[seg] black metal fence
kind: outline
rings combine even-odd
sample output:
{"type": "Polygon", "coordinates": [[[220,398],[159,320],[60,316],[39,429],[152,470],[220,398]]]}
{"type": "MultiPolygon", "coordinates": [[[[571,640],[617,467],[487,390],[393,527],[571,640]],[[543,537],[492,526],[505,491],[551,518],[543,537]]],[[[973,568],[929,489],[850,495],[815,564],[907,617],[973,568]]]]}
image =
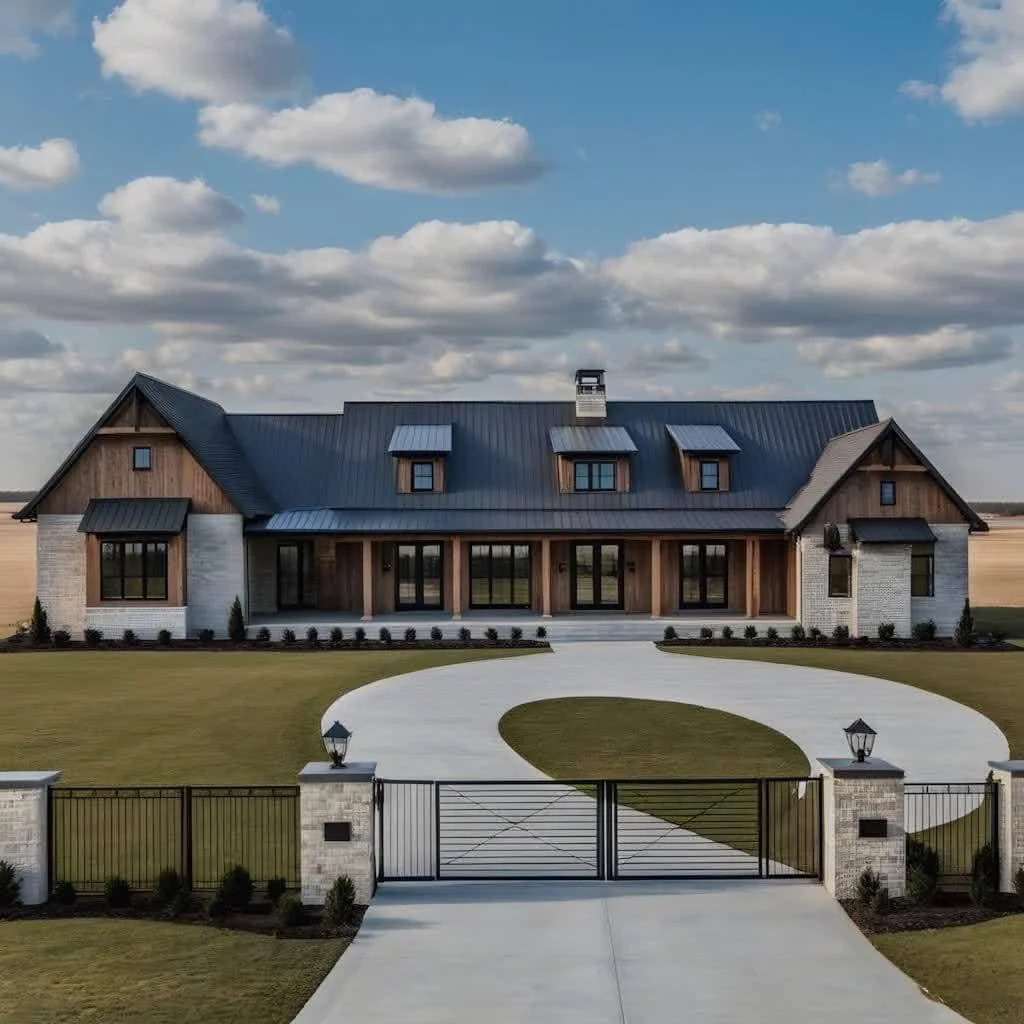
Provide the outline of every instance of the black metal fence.
{"type": "Polygon", "coordinates": [[[134,889],[152,889],[162,869],[175,868],[197,890],[214,890],[225,870],[236,863],[245,866],[258,886],[273,878],[284,878],[291,889],[300,887],[299,786],[261,787],[203,787],[55,787],[50,790],[49,817],[49,882],[67,881],[82,893],[102,891],[106,879],[118,874],[134,889]]]}
{"type": "Polygon", "coordinates": [[[939,857],[939,885],[945,888],[959,888],[970,884],[974,857],[979,850],[990,843],[998,855],[998,785],[990,782],[966,783],[905,783],[905,817],[908,836],[934,849],[939,857]]]}

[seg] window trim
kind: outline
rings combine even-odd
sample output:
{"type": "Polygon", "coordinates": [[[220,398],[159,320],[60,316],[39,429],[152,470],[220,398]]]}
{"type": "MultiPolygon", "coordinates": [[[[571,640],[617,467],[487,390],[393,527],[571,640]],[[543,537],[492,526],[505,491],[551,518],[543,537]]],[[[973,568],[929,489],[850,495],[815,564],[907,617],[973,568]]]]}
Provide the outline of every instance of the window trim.
{"type": "Polygon", "coordinates": [[[618,477],[619,469],[617,461],[606,459],[602,460],[577,460],[573,462],[573,490],[578,493],[610,493],[618,490],[618,477]],[[595,486],[595,481],[599,481],[601,466],[610,466],[612,471],[611,476],[611,487],[595,486]],[[586,470],[586,486],[580,487],[580,469],[586,470]]]}
{"type": "Polygon", "coordinates": [[[835,554],[829,553],[827,572],[827,593],[829,598],[848,599],[852,597],[852,556],[849,554],[835,554]],[[832,568],[834,560],[840,560],[845,561],[847,567],[845,575],[846,583],[846,593],[835,593],[833,587],[833,570],[832,568]]]}
{"type": "Polygon", "coordinates": [[[410,465],[410,492],[415,493],[430,493],[435,491],[436,485],[436,468],[434,462],[430,460],[413,460],[410,465]],[[430,487],[417,486],[416,471],[418,467],[428,467],[430,472],[430,487]]]}
{"type": "Polygon", "coordinates": [[[167,540],[114,539],[106,538],[100,542],[99,591],[100,602],[165,602],[170,600],[170,546],[167,540]],[[141,544],[142,573],[141,577],[126,577],[125,571],[126,553],[126,545],[141,544]],[[149,549],[163,547],[164,576],[150,576],[148,572],[148,559],[149,549]],[[117,575],[110,576],[104,575],[104,567],[107,562],[104,550],[109,547],[119,548],[117,560],[119,571],[117,575]],[[138,597],[125,595],[125,582],[127,578],[142,580],[142,595],[138,597]],[[162,597],[151,596],[149,592],[149,581],[163,579],[164,592],[162,597]],[[111,596],[106,593],[105,584],[107,580],[119,581],[119,595],[111,596]]]}
{"type": "Polygon", "coordinates": [[[153,460],[151,446],[133,446],[132,453],[132,468],[133,472],[151,472],[153,460]],[[138,464],[138,456],[140,452],[148,452],[148,465],[142,466],[138,464]]]}
{"type": "Polygon", "coordinates": [[[879,499],[881,507],[894,507],[897,503],[897,488],[896,481],[891,479],[884,479],[880,481],[879,499]],[[887,487],[891,489],[891,500],[886,501],[887,491],[887,487]]]}
{"type": "Polygon", "coordinates": [[[914,546],[911,553],[911,572],[910,589],[912,598],[931,598],[935,596],[935,553],[933,544],[914,546]],[[927,589],[925,593],[915,593],[914,586],[915,580],[921,577],[914,572],[915,561],[926,560],[927,564],[927,572],[926,577],[927,589]],[[921,550],[914,550],[920,546],[921,550]]]}
{"type": "Polygon", "coordinates": [[[703,459],[699,461],[699,488],[701,491],[714,492],[721,490],[721,464],[719,459],[703,459]],[[706,466],[715,468],[715,487],[705,486],[704,474],[704,470],[706,466]]]}

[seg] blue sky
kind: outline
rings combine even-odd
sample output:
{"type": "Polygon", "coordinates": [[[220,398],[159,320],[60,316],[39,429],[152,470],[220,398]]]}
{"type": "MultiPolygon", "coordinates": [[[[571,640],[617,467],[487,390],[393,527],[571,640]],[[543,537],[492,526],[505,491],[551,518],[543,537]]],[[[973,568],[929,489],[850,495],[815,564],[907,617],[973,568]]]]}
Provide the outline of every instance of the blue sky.
{"type": "Polygon", "coordinates": [[[1020,270],[1024,263],[1024,215],[1018,212],[1024,102],[1024,0],[886,0],[671,2],[376,0],[373,4],[270,0],[5,0],[0,23],[0,189],[0,428],[11,442],[0,454],[0,482],[11,487],[38,484],[136,367],[203,392],[231,409],[331,409],[354,397],[567,397],[575,365],[606,363],[613,397],[754,398],[871,397],[902,423],[971,498],[1019,498],[1024,459],[1020,270]]]}

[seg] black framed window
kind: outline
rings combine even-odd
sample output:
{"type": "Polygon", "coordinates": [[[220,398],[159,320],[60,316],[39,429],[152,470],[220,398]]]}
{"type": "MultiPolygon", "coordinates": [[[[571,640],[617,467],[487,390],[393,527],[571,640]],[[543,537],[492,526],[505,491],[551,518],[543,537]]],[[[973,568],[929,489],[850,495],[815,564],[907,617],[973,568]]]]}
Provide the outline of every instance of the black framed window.
{"type": "Polygon", "coordinates": [[[312,577],[313,554],[311,542],[288,542],[277,545],[277,605],[279,609],[293,609],[309,607],[314,603],[315,589],[312,577]]]}
{"type": "Polygon", "coordinates": [[[615,462],[577,461],[574,465],[574,485],[576,491],[614,491],[616,487],[616,466],[615,462]]]}
{"type": "Polygon", "coordinates": [[[132,451],[132,465],[133,471],[148,471],[152,469],[152,449],[147,446],[135,446],[132,451]]]}
{"type": "Polygon", "coordinates": [[[911,559],[911,597],[934,597],[934,546],[930,544],[913,545],[911,559]]]}
{"type": "Polygon", "coordinates": [[[624,546],[621,542],[573,543],[571,550],[571,576],[570,583],[571,607],[576,610],[622,609],[624,605],[624,546]]]}
{"type": "Polygon", "coordinates": [[[848,555],[838,555],[834,554],[829,556],[828,571],[828,597],[849,598],[852,593],[852,557],[848,555]]]}
{"type": "Polygon", "coordinates": [[[443,607],[443,564],[442,545],[438,543],[398,544],[396,548],[396,610],[422,610],[439,609],[443,607]]]}
{"type": "Polygon", "coordinates": [[[700,462],[700,484],[701,490],[716,491],[720,489],[720,466],[718,460],[704,460],[700,462]]]}
{"type": "Polygon", "coordinates": [[[531,576],[530,544],[475,544],[471,545],[470,570],[470,607],[475,608],[529,608],[531,604],[530,580],[531,576]]]}
{"type": "Polygon", "coordinates": [[[896,482],[893,480],[882,480],[880,483],[880,504],[883,506],[892,506],[896,505],[896,482]]]}
{"type": "Polygon", "coordinates": [[[434,466],[433,462],[413,462],[411,469],[411,487],[413,491],[434,491],[434,466]]]}
{"type": "Polygon", "coordinates": [[[680,547],[680,607],[685,608],[725,608],[728,604],[728,559],[727,546],[723,543],[682,543],[680,547]]]}
{"type": "Polygon", "coordinates": [[[166,600],[168,596],[168,568],[167,543],[163,541],[103,541],[101,545],[101,600],[166,600]]]}

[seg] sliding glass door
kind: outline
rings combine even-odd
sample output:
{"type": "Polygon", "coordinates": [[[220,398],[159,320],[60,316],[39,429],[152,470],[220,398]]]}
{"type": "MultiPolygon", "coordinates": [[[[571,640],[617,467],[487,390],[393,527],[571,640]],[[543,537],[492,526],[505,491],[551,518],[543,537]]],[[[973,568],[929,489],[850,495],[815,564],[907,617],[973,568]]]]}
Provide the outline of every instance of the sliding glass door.
{"type": "Polygon", "coordinates": [[[440,543],[402,544],[397,545],[396,598],[396,610],[435,610],[443,608],[442,561],[442,548],[440,543]]]}
{"type": "Polygon", "coordinates": [[[531,606],[531,581],[530,544],[472,544],[470,556],[470,608],[486,609],[518,608],[527,609],[531,606]]]}
{"type": "Polygon", "coordinates": [[[680,607],[685,608],[709,609],[728,607],[728,595],[727,548],[724,543],[685,543],[680,545],[680,607]]]}
{"type": "Polygon", "coordinates": [[[576,610],[619,610],[624,607],[623,584],[623,544],[615,542],[572,544],[572,571],[571,588],[572,608],[576,610]]]}

